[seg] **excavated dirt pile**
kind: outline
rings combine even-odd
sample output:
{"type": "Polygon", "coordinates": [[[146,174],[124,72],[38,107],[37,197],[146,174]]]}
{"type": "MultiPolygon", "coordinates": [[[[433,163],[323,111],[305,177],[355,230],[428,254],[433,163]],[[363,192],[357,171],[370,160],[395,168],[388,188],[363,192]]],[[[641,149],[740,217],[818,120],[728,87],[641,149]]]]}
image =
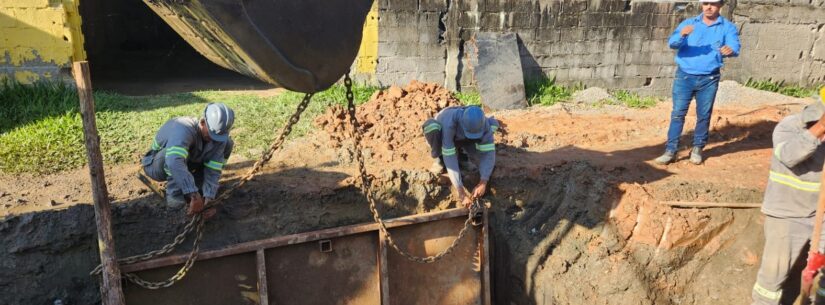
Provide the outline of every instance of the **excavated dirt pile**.
{"type": "MultiPolygon", "coordinates": [[[[394,85],[386,90],[376,92],[367,103],[358,107],[356,111],[356,116],[364,131],[363,145],[367,157],[381,162],[406,161],[412,156],[421,156],[428,148],[424,140],[421,127],[424,121],[435,116],[441,110],[450,106],[462,105],[448,90],[436,84],[413,81],[403,89],[394,85]]],[[[352,128],[346,108],[341,106],[335,106],[315,120],[316,126],[324,130],[329,144],[334,148],[340,148],[351,140],[352,128]]]]}

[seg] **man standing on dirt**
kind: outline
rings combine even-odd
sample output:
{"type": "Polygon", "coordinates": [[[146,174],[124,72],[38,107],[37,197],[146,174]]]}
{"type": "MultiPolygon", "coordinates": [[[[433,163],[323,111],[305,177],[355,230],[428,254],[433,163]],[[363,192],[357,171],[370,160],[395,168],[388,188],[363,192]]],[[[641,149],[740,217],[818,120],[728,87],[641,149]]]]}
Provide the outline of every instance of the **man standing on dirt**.
{"type": "MultiPolygon", "coordinates": [[[[825,160],[825,148],[821,145],[825,137],[825,88],[822,89],[819,100],[805,107],[801,113],[785,117],[775,128],[773,134],[773,150],[768,181],[761,211],[765,214],[764,228],[765,242],[761,264],[752,293],[753,304],[779,304],[782,294],[782,285],[789,276],[796,277],[800,274],[790,275],[788,273],[794,263],[804,254],[803,249],[811,237],[820,189],[822,167],[825,160]]],[[[825,245],[825,239],[820,244],[825,245]]]]}
{"type": "MultiPolygon", "coordinates": [[[[498,122],[494,117],[487,118],[481,108],[475,106],[447,107],[437,114],[436,118],[425,121],[422,127],[426,139],[431,149],[431,156],[435,159],[430,171],[440,175],[446,165],[447,172],[452,184],[456,188],[460,202],[465,206],[469,206],[475,198],[480,198],[485,194],[488,182],[495,165],[495,146],[493,133],[500,127],[498,122]],[[467,194],[462,183],[459,162],[459,156],[465,157],[463,153],[469,154],[473,159],[478,160],[480,179],[478,184],[474,189],[471,195],[467,194]]],[[[466,170],[469,166],[469,162],[462,162],[466,170]]]]}
{"type": "Polygon", "coordinates": [[[703,163],[702,150],[707,142],[711,115],[720,77],[720,69],[723,65],[723,57],[738,57],[740,49],[738,31],[735,25],[720,15],[720,9],[724,4],[723,0],[700,0],[702,10],[701,14],[683,21],[676,29],[669,39],[669,47],[678,51],[674,59],[678,67],[673,84],[672,92],[673,106],[667,138],[665,153],[654,160],[659,164],[668,164],[675,160],[680,138],[691,99],[696,98],[696,112],[697,120],[694,132],[693,148],[690,154],[690,162],[697,165],[703,163]]]}
{"type": "MultiPolygon", "coordinates": [[[[177,208],[187,203],[189,204],[188,215],[201,212],[208,201],[215,198],[219,187],[219,180],[224,164],[231,154],[234,144],[228,133],[234,123],[234,111],[222,103],[211,103],[204,109],[204,118],[180,117],[169,120],[161,127],[154,139],[150,150],[142,159],[143,170],[148,176],[157,181],[166,181],[166,199],[168,207],[177,208]]],[[[204,213],[207,218],[216,213],[213,208],[204,213]]]]}

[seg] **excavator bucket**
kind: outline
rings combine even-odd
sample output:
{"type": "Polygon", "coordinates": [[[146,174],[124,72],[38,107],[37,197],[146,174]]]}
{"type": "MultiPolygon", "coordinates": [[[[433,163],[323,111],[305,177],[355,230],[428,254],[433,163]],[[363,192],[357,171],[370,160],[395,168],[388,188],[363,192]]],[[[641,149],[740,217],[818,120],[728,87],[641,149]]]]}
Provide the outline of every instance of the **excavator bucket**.
{"type": "Polygon", "coordinates": [[[225,68],[295,91],[312,93],[327,89],[348,71],[358,52],[362,35],[362,29],[373,0],[143,0],[147,5],[198,51],[211,61],[225,68]]]}

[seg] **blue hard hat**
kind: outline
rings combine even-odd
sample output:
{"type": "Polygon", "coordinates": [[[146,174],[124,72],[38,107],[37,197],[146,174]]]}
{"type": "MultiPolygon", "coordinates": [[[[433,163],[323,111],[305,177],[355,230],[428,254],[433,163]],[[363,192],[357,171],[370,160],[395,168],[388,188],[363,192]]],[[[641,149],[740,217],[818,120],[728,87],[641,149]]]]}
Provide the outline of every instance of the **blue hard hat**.
{"type": "Polygon", "coordinates": [[[210,138],[214,141],[219,142],[224,142],[228,140],[229,132],[234,122],[234,111],[224,104],[222,103],[209,103],[203,112],[210,138]]]}
{"type": "Polygon", "coordinates": [[[486,118],[482,109],[476,106],[470,106],[465,108],[462,115],[460,124],[464,132],[466,138],[471,139],[480,139],[483,135],[486,118]]]}

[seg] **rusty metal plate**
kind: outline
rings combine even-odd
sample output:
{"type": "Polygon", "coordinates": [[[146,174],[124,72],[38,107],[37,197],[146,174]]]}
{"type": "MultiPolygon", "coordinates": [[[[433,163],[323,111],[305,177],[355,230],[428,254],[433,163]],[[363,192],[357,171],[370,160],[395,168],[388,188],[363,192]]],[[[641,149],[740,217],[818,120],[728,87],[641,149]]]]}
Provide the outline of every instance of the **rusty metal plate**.
{"type": "Polygon", "coordinates": [[[268,249],[265,252],[265,259],[269,299],[269,304],[288,304],[293,305],[308,304],[380,304],[379,278],[377,266],[378,236],[375,232],[371,232],[330,239],[268,249]]]}
{"type": "MultiPolygon", "coordinates": [[[[182,280],[169,288],[154,290],[148,290],[129,283],[124,284],[124,293],[127,304],[164,305],[218,305],[233,304],[237,305],[250,304],[259,304],[257,282],[256,259],[255,252],[212,259],[198,262],[182,280]]],[[[181,265],[174,265],[155,269],[137,272],[143,279],[155,281],[164,280],[174,274],[181,265]]]]}
{"type": "MultiPolygon", "coordinates": [[[[389,291],[389,303],[395,305],[419,304],[424,305],[459,305],[482,304],[482,266],[478,243],[479,232],[477,228],[472,228],[453,252],[439,261],[431,264],[423,264],[410,261],[391,249],[387,251],[389,291]]],[[[390,231],[396,243],[413,254],[419,256],[433,255],[443,250],[451,244],[464,224],[464,218],[454,218],[392,229],[390,231]]]]}

